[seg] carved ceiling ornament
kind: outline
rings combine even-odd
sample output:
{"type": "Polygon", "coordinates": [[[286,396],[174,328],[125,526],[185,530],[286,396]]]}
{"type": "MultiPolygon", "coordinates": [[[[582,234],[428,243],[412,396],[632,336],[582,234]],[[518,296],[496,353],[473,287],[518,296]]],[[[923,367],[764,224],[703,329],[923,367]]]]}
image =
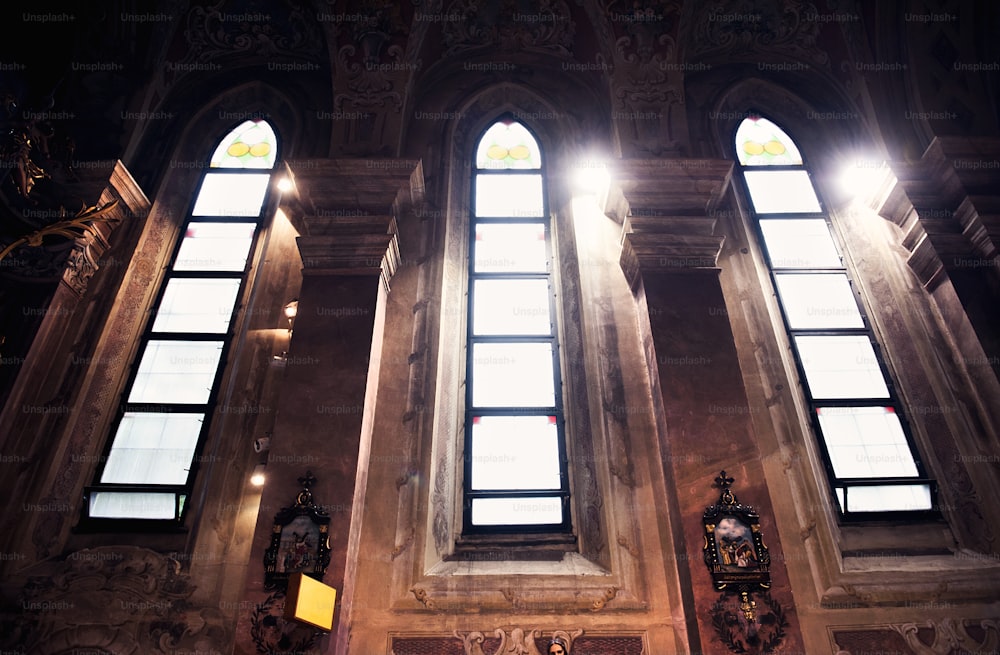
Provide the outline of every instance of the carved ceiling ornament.
{"type": "Polygon", "coordinates": [[[404,47],[409,34],[408,26],[402,19],[398,4],[391,0],[364,0],[350,15],[354,19],[342,24],[338,22],[334,28],[338,41],[344,43],[337,49],[337,66],[346,78],[348,93],[338,93],[334,99],[334,107],[340,112],[348,105],[357,109],[391,109],[396,112],[401,111],[403,100],[397,88],[405,87],[405,80],[421,66],[420,61],[406,62],[404,47]]]}
{"type": "Polygon", "coordinates": [[[657,154],[675,151],[677,147],[677,128],[672,125],[671,113],[684,103],[682,67],[677,64],[678,52],[676,32],[679,23],[680,3],[675,0],[645,0],[633,3],[622,0],[614,0],[609,4],[607,14],[612,24],[612,32],[619,35],[614,44],[614,81],[617,104],[621,111],[617,112],[617,121],[625,124],[620,128],[638,150],[657,154]]]}
{"type": "MultiPolygon", "coordinates": [[[[819,66],[829,63],[829,54],[816,46],[822,22],[812,19],[819,13],[815,5],[805,0],[740,0],[736,2],[716,1],[695,6],[694,28],[688,41],[690,61],[703,54],[717,56],[743,54],[777,53],[800,62],[808,61],[819,66]]],[[[788,61],[789,67],[796,64],[788,61]]]]}
{"type": "Polygon", "coordinates": [[[288,3],[277,12],[278,3],[269,3],[266,10],[258,10],[253,3],[232,2],[228,0],[220,0],[211,6],[194,6],[188,13],[182,35],[188,48],[184,58],[178,62],[168,62],[167,69],[178,77],[189,72],[221,70],[222,66],[209,62],[231,54],[254,55],[272,61],[276,56],[313,59],[322,56],[324,39],[312,12],[306,12],[303,7],[288,3]]]}
{"type": "Polygon", "coordinates": [[[481,48],[498,49],[504,52],[539,51],[565,55],[572,55],[576,24],[571,18],[570,8],[564,0],[540,0],[530,13],[522,12],[518,4],[512,0],[455,0],[447,8],[443,15],[456,19],[444,21],[442,26],[446,57],[481,48]]]}

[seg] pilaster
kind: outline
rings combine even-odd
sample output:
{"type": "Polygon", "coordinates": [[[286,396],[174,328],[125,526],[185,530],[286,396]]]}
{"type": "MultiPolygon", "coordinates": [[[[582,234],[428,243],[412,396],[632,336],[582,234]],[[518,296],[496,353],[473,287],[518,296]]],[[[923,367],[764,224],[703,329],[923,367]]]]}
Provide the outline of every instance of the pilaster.
{"type": "Polygon", "coordinates": [[[720,599],[702,559],[704,509],[719,497],[712,483],[722,468],[735,478],[740,500],[757,508],[772,558],[771,602],[782,609],[788,621],[781,651],[800,652],[802,641],[767,488],[735,346],[717,266],[724,237],[713,234],[716,208],[729,185],[733,164],[726,160],[684,160],[621,163],[621,187],[630,210],[625,226],[621,264],[640,306],[640,329],[653,391],[664,476],[675,487],[668,495],[677,505],[666,509],[679,517],[674,536],[677,552],[671,563],[677,567],[683,590],[691,650],[718,655],[729,652],[712,622],[713,605],[720,599]]]}
{"type": "MultiPolygon", "coordinates": [[[[297,242],[303,263],[303,278],[271,444],[244,595],[248,609],[276,599],[281,590],[264,589],[263,556],[270,543],[275,513],[292,504],[301,486],[297,480],[310,470],[317,480],[312,488],[314,502],[330,516],[329,533],[331,559],[323,581],[338,590],[335,626],[323,652],[346,654],[354,576],[359,563],[348,554],[357,552],[367,481],[368,458],[384,326],[384,304],[390,281],[400,261],[396,217],[422,195],[422,174],[418,160],[310,160],[296,162],[289,172],[296,189],[284,199],[282,208],[300,233],[297,242]]],[[[242,610],[237,631],[236,653],[258,653],[254,635],[261,635],[260,614],[242,610]]],[[[292,631],[294,626],[282,624],[283,630],[292,631]]]]}

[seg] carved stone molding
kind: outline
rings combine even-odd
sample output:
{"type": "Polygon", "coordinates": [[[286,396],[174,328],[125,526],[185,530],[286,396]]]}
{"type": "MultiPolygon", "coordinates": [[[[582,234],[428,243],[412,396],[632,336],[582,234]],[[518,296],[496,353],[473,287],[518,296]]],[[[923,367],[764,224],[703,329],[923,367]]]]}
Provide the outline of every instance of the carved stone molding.
{"type": "Polygon", "coordinates": [[[935,289],[951,270],[997,268],[1000,264],[1000,199],[995,190],[1000,179],[1000,170],[989,164],[1000,160],[1000,139],[968,139],[960,137],[937,137],[929,146],[920,161],[913,163],[895,163],[890,165],[897,179],[895,184],[875,206],[881,216],[899,225],[904,232],[903,244],[911,254],[908,263],[928,290],[935,289]]]}
{"type": "Polygon", "coordinates": [[[305,274],[381,275],[385,288],[401,262],[396,220],[407,208],[423,201],[423,176],[419,160],[348,159],[344,160],[298,160],[290,170],[297,191],[285,200],[283,207],[300,233],[298,243],[305,274]]]}
{"type": "Polygon", "coordinates": [[[725,237],[712,235],[716,220],[713,213],[731,179],[732,163],[726,160],[630,160],[621,163],[620,185],[622,193],[629,206],[629,213],[624,226],[623,248],[620,262],[627,278],[634,289],[641,271],[657,271],[714,268],[725,237]]]}

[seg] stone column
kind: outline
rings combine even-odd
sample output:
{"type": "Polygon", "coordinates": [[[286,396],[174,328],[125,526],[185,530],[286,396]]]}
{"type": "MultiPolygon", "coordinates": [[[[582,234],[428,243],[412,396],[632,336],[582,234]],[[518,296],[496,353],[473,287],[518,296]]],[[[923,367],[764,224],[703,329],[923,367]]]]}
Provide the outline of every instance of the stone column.
{"type": "Polygon", "coordinates": [[[640,326],[653,393],[664,472],[671,500],[667,510],[679,518],[674,540],[678,553],[674,556],[683,590],[690,651],[721,655],[730,652],[712,624],[713,605],[720,599],[703,560],[703,514],[707,506],[717,502],[720,492],[712,484],[722,468],[736,480],[733,489],[741,502],[756,507],[771,555],[772,601],[780,605],[788,621],[780,651],[802,653],[802,640],[781,548],[739,364],[732,327],[727,316],[717,261],[725,237],[713,235],[715,208],[729,184],[733,164],[726,160],[621,161],[621,188],[628,205],[621,264],[640,307],[640,326]]]}
{"type": "MultiPolygon", "coordinates": [[[[274,594],[264,589],[263,557],[270,543],[275,514],[284,506],[293,505],[301,486],[298,480],[310,470],[317,480],[312,487],[313,501],[329,514],[330,563],[323,581],[338,590],[334,634],[316,642],[325,653],[346,653],[352,589],[366,485],[367,468],[384,324],[384,304],[389,282],[400,260],[395,218],[422,188],[419,162],[408,160],[346,160],[342,161],[300,161],[292,171],[297,189],[296,200],[284,208],[301,234],[297,242],[303,263],[303,278],[266,470],[266,475],[237,630],[235,653],[255,653],[262,615],[257,606],[263,602],[276,604],[274,594]]],[[[309,631],[298,630],[296,640],[309,631]]],[[[277,626],[290,630],[280,619],[277,626]]]]}

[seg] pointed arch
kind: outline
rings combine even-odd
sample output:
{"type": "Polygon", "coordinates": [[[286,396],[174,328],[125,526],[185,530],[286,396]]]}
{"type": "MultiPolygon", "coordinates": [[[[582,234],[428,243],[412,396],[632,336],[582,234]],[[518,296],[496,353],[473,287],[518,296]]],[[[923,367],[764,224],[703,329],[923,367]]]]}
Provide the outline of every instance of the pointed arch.
{"type": "Polygon", "coordinates": [[[232,339],[231,327],[246,286],[249,268],[268,204],[279,145],[273,126],[263,120],[246,120],[226,132],[204,156],[201,178],[158,290],[116,413],[104,453],[97,467],[95,484],[86,490],[84,518],[88,521],[182,523],[215,406],[232,339]]]}
{"type": "Polygon", "coordinates": [[[754,111],[748,111],[735,129],[732,143],[757,235],[772,282],[818,444],[838,511],[845,518],[882,518],[899,514],[932,513],[936,505],[934,484],[926,474],[878,342],[841,253],[842,247],[798,146],[781,126],[754,111]]]}
{"type": "Polygon", "coordinates": [[[568,529],[569,517],[562,393],[552,270],[551,230],[542,153],[531,130],[511,116],[503,116],[491,124],[476,141],[469,155],[474,158],[471,187],[469,243],[464,492],[464,532],[515,532],[568,529]]]}

